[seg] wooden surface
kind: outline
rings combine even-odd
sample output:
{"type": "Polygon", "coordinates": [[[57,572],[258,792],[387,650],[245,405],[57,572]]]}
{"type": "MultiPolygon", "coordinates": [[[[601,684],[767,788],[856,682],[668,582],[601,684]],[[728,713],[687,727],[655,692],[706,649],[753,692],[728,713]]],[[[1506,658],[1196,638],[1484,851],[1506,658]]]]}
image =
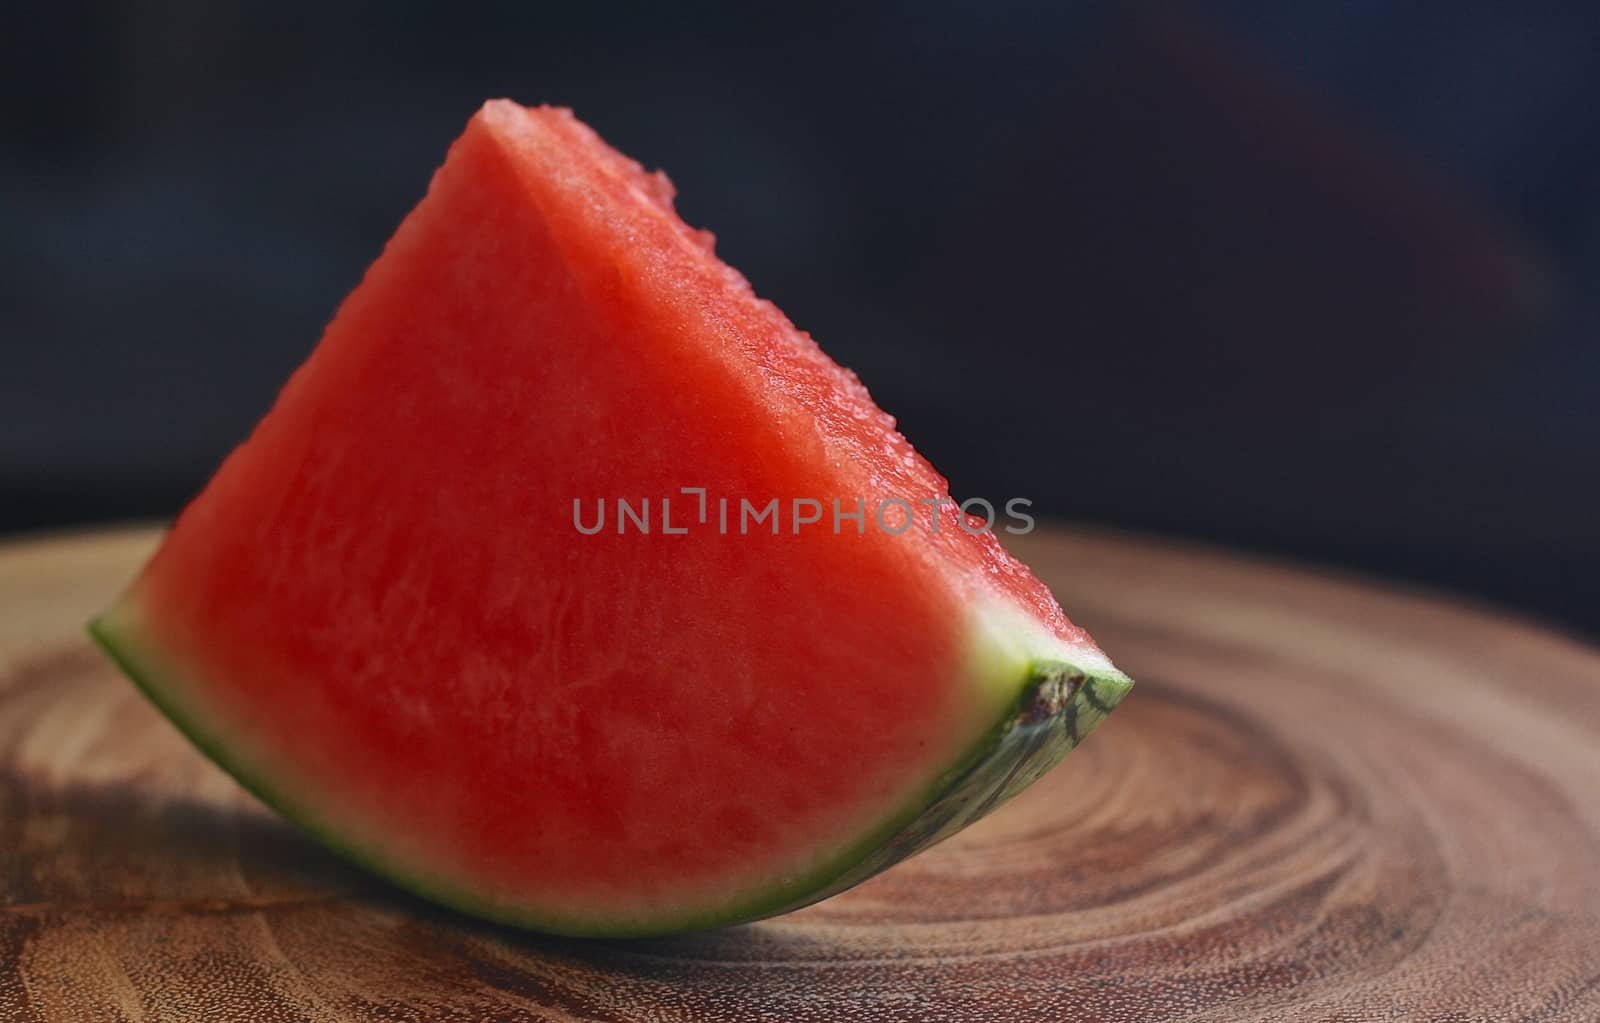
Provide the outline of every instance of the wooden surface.
{"type": "Polygon", "coordinates": [[[197,754],[83,640],[80,624],[132,574],[154,534],[122,531],[0,546],[0,1022],[130,1020],[684,1020],[773,1021],[1600,1020],[1600,654],[1526,624],[1209,552],[1047,531],[1016,546],[1140,685],[1104,727],[1058,771],[980,826],[847,894],[777,921],[667,940],[609,943],[547,939],[475,923],[400,895],[343,864],[258,806],[197,754]]]}

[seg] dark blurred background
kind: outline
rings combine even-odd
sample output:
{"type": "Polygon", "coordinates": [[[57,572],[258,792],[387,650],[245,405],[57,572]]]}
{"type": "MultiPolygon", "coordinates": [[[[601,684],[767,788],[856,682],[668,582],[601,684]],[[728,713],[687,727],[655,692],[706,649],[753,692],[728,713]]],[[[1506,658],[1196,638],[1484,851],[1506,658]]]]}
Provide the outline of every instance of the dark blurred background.
{"type": "Polygon", "coordinates": [[[717,232],[720,252],[861,377],[962,496],[1031,496],[1047,514],[1276,552],[1446,588],[1600,632],[1600,22],[1595,5],[1232,2],[1218,6],[947,2],[837,6],[660,3],[36,3],[0,1],[0,532],[173,513],[259,415],[410,205],[469,114],[487,96],[570,105],[615,145],[674,176],[685,218],[717,232]]]}

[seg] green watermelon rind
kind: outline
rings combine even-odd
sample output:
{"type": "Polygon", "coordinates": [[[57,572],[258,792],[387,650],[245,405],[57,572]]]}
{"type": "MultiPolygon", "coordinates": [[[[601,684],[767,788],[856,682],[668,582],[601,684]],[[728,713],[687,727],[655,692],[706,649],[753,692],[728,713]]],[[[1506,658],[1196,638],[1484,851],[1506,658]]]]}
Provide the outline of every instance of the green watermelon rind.
{"type": "Polygon", "coordinates": [[[331,851],[421,898],[498,924],[572,937],[633,938],[695,931],[753,921],[813,904],[847,889],[955,833],[1012,798],[1056,764],[1099,724],[1132,687],[1132,679],[1112,668],[1080,669],[1059,660],[1035,660],[1004,714],[964,756],[875,828],[800,877],[714,909],[634,921],[606,917],[591,920],[533,912],[495,902],[402,869],[369,845],[348,840],[342,832],[263,779],[270,771],[254,769],[199,723],[201,716],[181,706],[173,684],[161,685],[161,678],[178,674],[158,667],[164,659],[111,622],[118,608],[88,624],[89,635],[162,714],[203,753],[264,804],[295,823],[331,851]]]}
{"type": "Polygon", "coordinates": [[[820,888],[793,902],[763,909],[750,920],[802,908],[853,887],[901,861],[956,834],[1015,797],[1055,766],[1107,717],[1133,687],[1133,680],[1112,668],[1088,670],[1057,660],[1036,660],[1027,668],[1027,681],[1003,717],[955,767],[941,774],[926,795],[879,833],[850,848],[856,862],[820,888]]]}

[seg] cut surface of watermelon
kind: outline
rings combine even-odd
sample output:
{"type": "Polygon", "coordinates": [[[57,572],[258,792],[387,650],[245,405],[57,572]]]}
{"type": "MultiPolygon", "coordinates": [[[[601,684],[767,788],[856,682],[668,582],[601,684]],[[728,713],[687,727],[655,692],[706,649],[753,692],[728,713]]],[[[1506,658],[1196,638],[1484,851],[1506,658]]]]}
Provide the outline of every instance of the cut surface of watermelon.
{"type": "Polygon", "coordinates": [[[652,934],[751,919],[823,898],[960,828],[1036,778],[1104,717],[1131,685],[990,532],[969,532],[947,504],[948,484],[907,443],[858,383],[712,253],[710,240],[673,213],[671,185],[611,149],[567,111],[492,101],[473,117],[431,184],[249,439],[229,456],[119,602],[90,627],[99,642],[193,741],[259,796],[350,857],[426,896],[496,920],[576,935],[652,934]],[[873,520],[886,499],[904,500],[912,516],[894,533],[873,520]],[[760,510],[776,499],[778,517],[741,530],[742,502],[760,510]],[[578,528],[604,501],[612,517],[593,533],[578,528]],[[822,521],[801,526],[795,501],[816,502],[822,521]],[[619,512],[653,506],[648,533],[619,512]]]}

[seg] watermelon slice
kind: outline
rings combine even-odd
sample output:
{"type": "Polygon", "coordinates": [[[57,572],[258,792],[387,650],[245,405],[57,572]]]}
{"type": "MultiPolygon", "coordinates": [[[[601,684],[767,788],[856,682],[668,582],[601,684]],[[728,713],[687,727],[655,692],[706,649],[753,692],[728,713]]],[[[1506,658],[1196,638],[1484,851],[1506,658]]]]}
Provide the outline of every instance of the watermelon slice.
{"type": "Polygon", "coordinates": [[[565,934],[640,935],[706,927],[778,913],[836,893],[968,824],[1039,777],[1101,720],[1131,685],[994,536],[949,507],[947,484],[908,444],[859,384],[713,254],[711,239],[674,215],[671,184],[612,150],[567,111],[492,101],[474,116],[429,187],[250,438],[229,456],[119,602],[89,627],[102,646],[192,740],[258,796],[344,854],[422,895],[492,919],[565,934]]]}

